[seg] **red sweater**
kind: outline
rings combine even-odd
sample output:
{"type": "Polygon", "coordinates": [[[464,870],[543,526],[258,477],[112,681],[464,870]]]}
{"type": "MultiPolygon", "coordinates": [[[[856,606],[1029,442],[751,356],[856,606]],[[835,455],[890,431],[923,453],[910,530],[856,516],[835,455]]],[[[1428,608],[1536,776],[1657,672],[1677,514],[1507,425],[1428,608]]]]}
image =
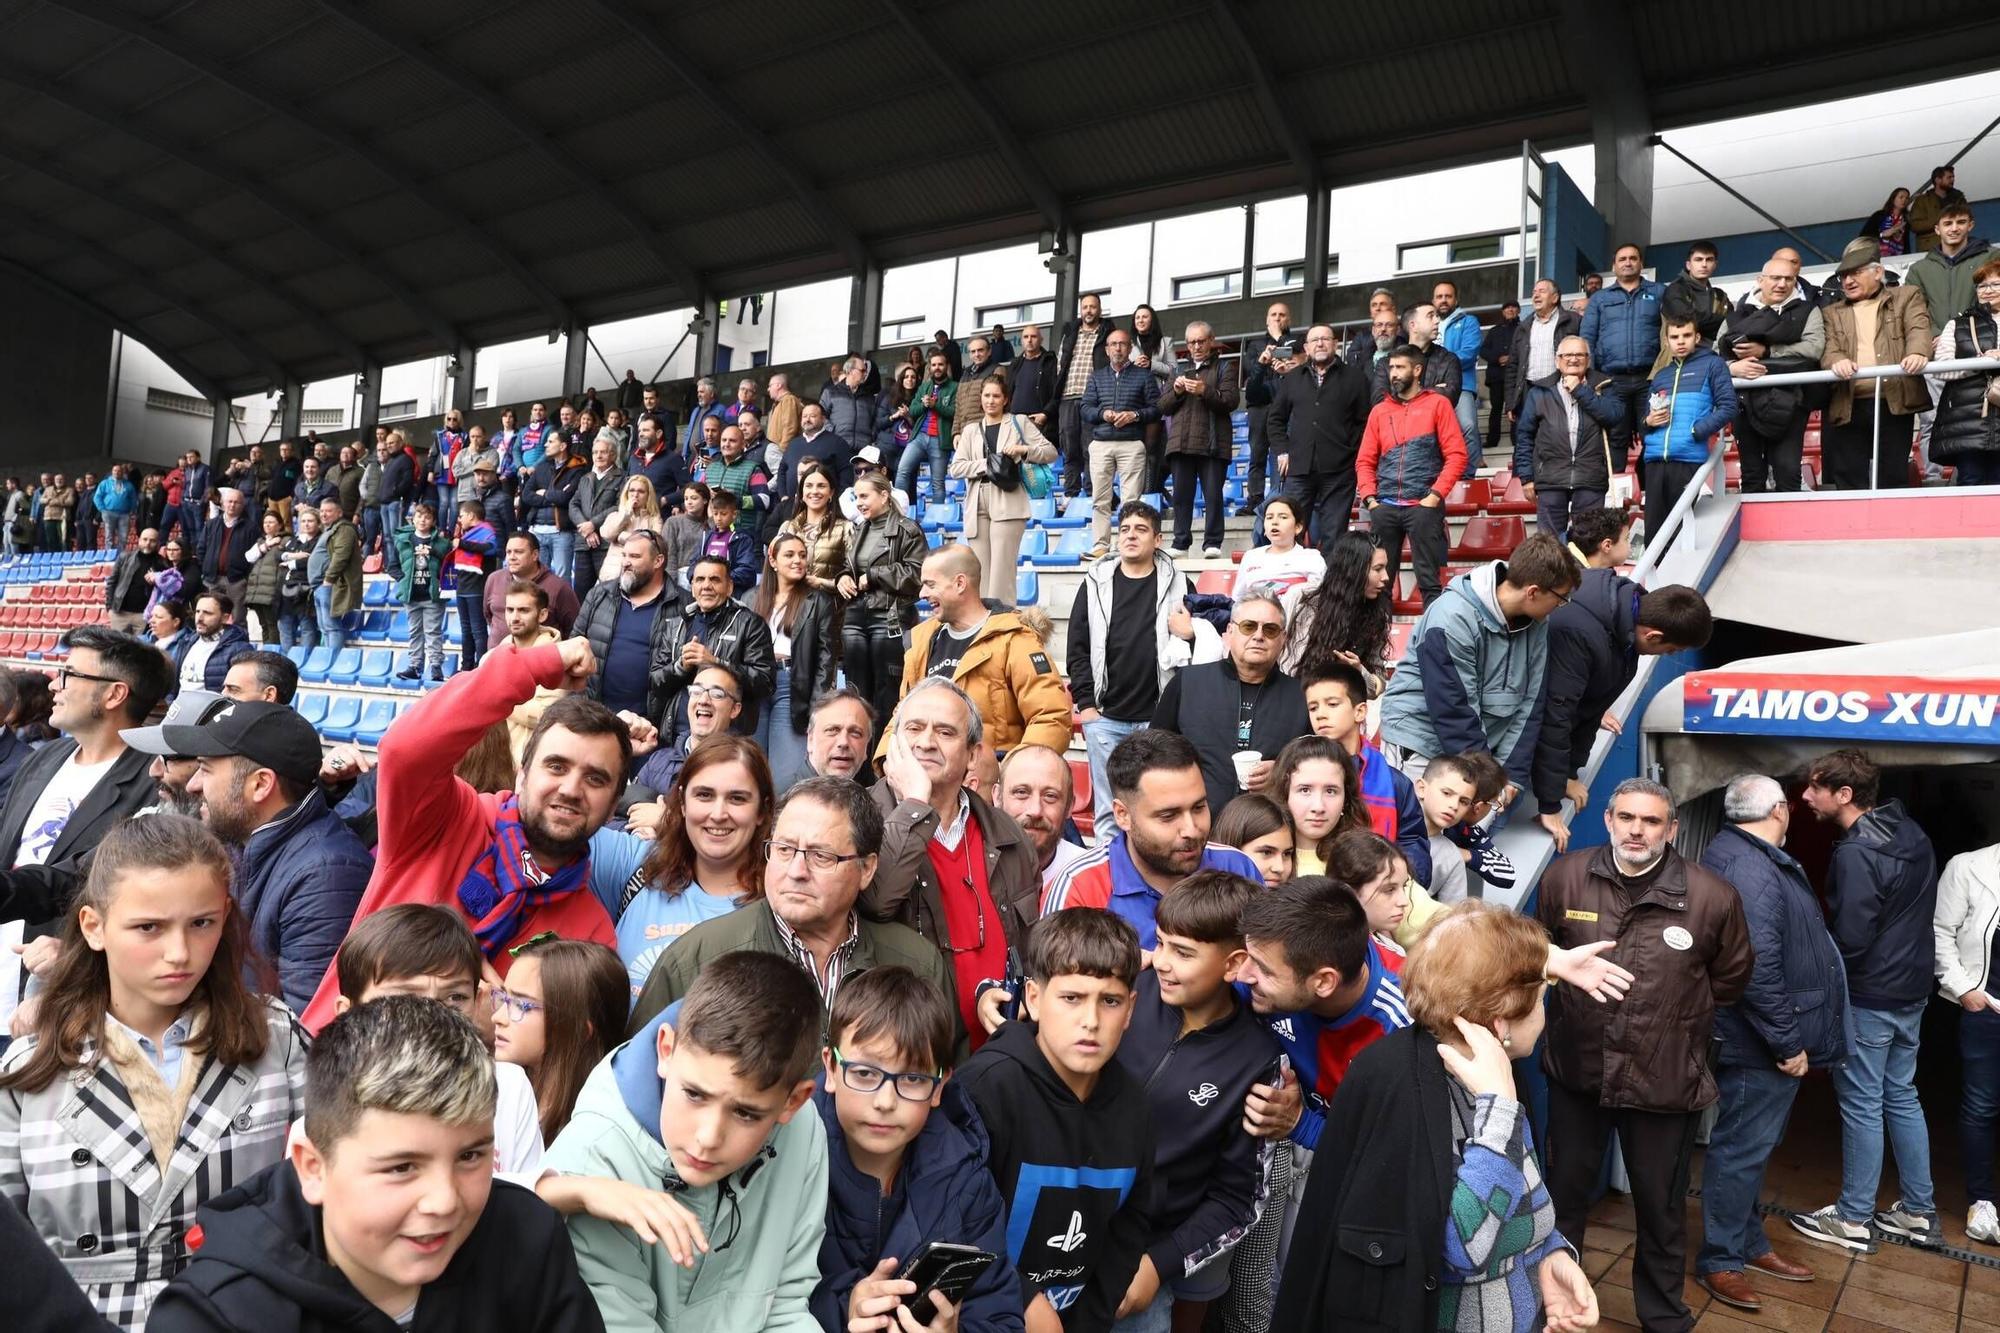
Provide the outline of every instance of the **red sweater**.
{"type": "MultiPolygon", "coordinates": [[[[491,725],[505,721],[517,705],[533,697],[537,686],[559,687],[565,674],[559,645],[551,643],[524,651],[510,646],[494,649],[476,670],[459,673],[396,720],[380,742],[378,764],[378,845],[376,866],[354,919],[404,901],[456,906],[455,893],[471,865],[491,847],[501,794],[481,794],[453,772],[458,763],[491,725]]],[[[596,896],[585,887],[556,903],[528,913],[510,945],[550,929],[564,938],[593,940],[616,949],[615,925],[596,896]]],[[[331,966],[302,1021],[314,1033],[331,1020],[339,983],[331,966]]],[[[493,963],[504,976],[512,957],[503,951],[493,963]]]]}

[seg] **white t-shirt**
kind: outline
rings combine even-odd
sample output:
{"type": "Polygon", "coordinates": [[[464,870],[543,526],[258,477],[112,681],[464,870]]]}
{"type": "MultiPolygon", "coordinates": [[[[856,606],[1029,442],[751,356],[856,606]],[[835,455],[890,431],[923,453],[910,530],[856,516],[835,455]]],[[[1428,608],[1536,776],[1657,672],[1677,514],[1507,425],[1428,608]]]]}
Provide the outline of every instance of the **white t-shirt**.
{"type": "Polygon", "coordinates": [[[180,687],[187,689],[203,689],[206,664],[219,644],[219,635],[213,639],[198,635],[189,645],[183,658],[179,678],[180,687]]]}
{"type": "MultiPolygon", "coordinates": [[[[25,823],[13,867],[44,865],[75,809],[84,802],[113,765],[116,758],[93,765],[80,765],[73,754],[53,775],[32,808],[25,823]]],[[[22,971],[19,956],[12,947],[24,942],[26,922],[14,921],[0,925],[0,1031],[16,1011],[21,993],[22,971]]]]}
{"type": "MultiPolygon", "coordinates": [[[[1239,596],[1256,584],[1273,584],[1279,589],[1281,606],[1287,626],[1295,628],[1300,605],[1305,595],[1318,587],[1325,578],[1325,562],[1321,551],[1296,544],[1289,550],[1281,553],[1272,547],[1254,547],[1244,554],[1233,588],[1234,595],[1239,596]]],[[[1293,642],[1303,645],[1303,635],[1293,635],[1293,642]]]]}

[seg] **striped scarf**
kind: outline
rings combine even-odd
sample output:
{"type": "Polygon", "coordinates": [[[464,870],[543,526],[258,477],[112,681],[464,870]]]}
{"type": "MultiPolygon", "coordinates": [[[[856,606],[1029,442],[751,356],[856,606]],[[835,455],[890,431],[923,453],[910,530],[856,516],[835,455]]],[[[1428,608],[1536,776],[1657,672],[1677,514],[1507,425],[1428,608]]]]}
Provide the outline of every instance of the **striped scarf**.
{"type": "Polygon", "coordinates": [[[519,815],[518,796],[510,793],[504,798],[497,813],[493,842],[468,870],[456,893],[459,906],[470,922],[486,958],[494,960],[519,933],[528,914],[582,889],[588,882],[588,851],[551,875],[543,875],[529,853],[519,815]]]}

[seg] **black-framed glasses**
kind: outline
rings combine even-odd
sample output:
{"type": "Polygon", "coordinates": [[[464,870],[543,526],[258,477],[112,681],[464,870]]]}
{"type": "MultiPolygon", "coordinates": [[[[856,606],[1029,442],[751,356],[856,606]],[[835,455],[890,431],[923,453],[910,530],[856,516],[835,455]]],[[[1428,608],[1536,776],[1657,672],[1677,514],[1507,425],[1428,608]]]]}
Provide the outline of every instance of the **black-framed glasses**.
{"type": "Polygon", "coordinates": [[[863,860],[863,853],[843,854],[820,848],[806,848],[774,840],[767,840],[762,848],[765,859],[788,867],[801,855],[805,856],[808,866],[813,870],[822,872],[831,871],[841,864],[863,860]]]}
{"type": "Polygon", "coordinates": [[[740,697],[722,686],[695,684],[688,687],[687,693],[691,699],[708,699],[712,701],[729,700],[736,700],[740,697]]]}
{"type": "Polygon", "coordinates": [[[65,664],[57,668],[55,682],[59,686],[66,686],[70,680],[76,679],[98,683],[120,683],[118,679],[110,676],[82,672],[65,664]]]}
{"type": "Polygon", "coordinates": [[[1569,605],[1572,599],[1572,593],[1544,587],[1543,591],[1554,597],[1563,605],[1569,605]]]}
{"type": "Polygon", "coordinates": [[[943,1081],[942,1071],[931,1073],[907,1072],[891,1073],[873,1065],[847,1061],[837,1046],[831,1049],[835,1062],[840,1068],[843,1085],[854,1091],[871,1094],[878,1091],[885,1082],[892,1082],[898,1099],[917,1103],[930,1101],[943,1081]]]}

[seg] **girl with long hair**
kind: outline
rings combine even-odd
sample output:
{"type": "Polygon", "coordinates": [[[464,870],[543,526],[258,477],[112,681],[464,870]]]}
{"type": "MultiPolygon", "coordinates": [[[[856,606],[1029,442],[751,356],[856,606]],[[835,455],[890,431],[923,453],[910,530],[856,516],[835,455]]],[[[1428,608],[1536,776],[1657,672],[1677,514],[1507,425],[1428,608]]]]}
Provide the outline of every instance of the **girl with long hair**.
{"type": "Polygon", "coordinates": [[[921,528],[896,508],[886,474],[872,473],[855,481],[855,497],[862,518],[854,525],[846,567],[837,583],[837,593],[846,603],[842,632],[844,669],[849,683],[875,708],[878,719],[888,719],[900,693],[905,631],[913,625],[922,564],[930,549],[921,528]]]}
{"type": "Polygon", "coordinates": [[[1287,744],[1275,760],[1268,791],[1286,807],[1294,833],[1296,875],[1301,876],[1327,874],[1325,858],[1330,839],[1349,830],[1369,830],[1365,808],[1361,800],[1354,760],[1341,744],[1320,736],[1302,736],[1287,744]]]}
{"type": "MultiPolygon", "coordinates": [[[[1178,363],[1174,353],[1174,340],[1165,331],[1154,308],[1150,304],[1142,303],[1135,308],[1132,320],[1132,364],[1150,373],[1156,379],[1156,392],[1164,391],[1178,373],[1178,363]]],[[[1166,435],[1166,422],[1156,420],[1146,425],[1144,433],[1146,464],[1141,495],[1159,495],[1164,483],[1164,450],[1166,435]]]]}
{"type": "Polygon", "coordinates": [[[775,797],[770,768],[762,750],[748,737],[725,732],[707,737],[695,746],[662,799],[664,812],[652,842],[627,833],[602,830],[591,839],[592,888],[616,906],[618,953],[628,971],[630,999],[636,999],[660,954],[679,936],[703,921],[723,915],[762,896],[762,845],[769,839],[775,818],[775,797]]]}
{"type": "Polygon", "coordinates": [[[898,367],[878,402],[875,426],[875,443],[882,453],[882,465],[890,477],[894,475],[903,450],[910,444],[914,434],[912,404],[923,373],[919,365],[906,363],[898,367]]]}
{"type": "Polygon", "coordinates": [[[85,884],[69,914],[28,1033],[0,1058],[0,1194],[39,1231],[102,1316],[121,1328],[141,1329],[158,1291],[189,1262],[187,1234],[202,1203],[283,1158],[288,1124],[302,1114],[306,1035],[283,1003],[247,989],[243,974],[252,957],[245,919],[231,902],[229,854],[202,822],[178,814],[157,814],[119,824],[97,846],[85,884]]]}
{"type": "Polygon", "coordinates": [[[614,951],[597,942],[539,937],[519,947],[503,985],[491,989],[495,1058],[521,1067],[530,1077],[544,1142],[551,1142],[568,1122],[585,1080],[605,1054],[622,1040],[629,1006],[626,970],[614,951]]]}
{"type": "Polygon", "coordinates": [[[758,725],[758,742],[765,750],[773,774],[784,778],[802,772],[807,762],[805,737],[813,698],[835,687],[840,647],[840,610],[834,594],[809,585],[806,539],[798,533],[784,532],[770,544],[753,609],[770,627],[776,665],[774,691],[758,725]]]}
{"type": "Polygon", "coordinates": [[[1289,815],[1285,808],[1264,794],[1252,792],[1239,795],[1227,804],[1215,822],[1211,834],[1211,841],[1242,850],[1258,867],[1266,888],[1276,888],[1293,877],[1295,844],[1289,815]]]}
{"type": "Polygon", "coordinates": [[[617,506],[605,519],[599,529],[606,551],[600,570],[600,581],[614,581],[622,571],[622,539],[639,531],[663,532],[665,520],[652,481],[642,473],[629,476],[621,487],[617,506]]]}
{"type": "Polygon", "coordinates": [[[1325,554],[1326,573],[1317,590],[1303,597],[1280,666],[1289,674],[1300,676],[1336,658],[1360,668],[1366,675],[1371,699],[1381,693],[1387,662],[1392,611],[1387,553],[1377,548],[1365,534],[1350,532],[1341,535],[1325,554]]]}
{"type": "Polygon", "coordinates": [[[1303,503],[1287,493],[1267,499],[1259,520],[1268,544],[1246,550],[1238,567],[1236,586],[1270,585],[1278,591],[1288,624],[1295,626],[1294,641],[1302,630],[1298,611],[1304,599],[1322,585],[1327,573],[1326,560],[1320,551],[1302,544],[1309,523],[1303,503]]]}
{"type": "Polygon", "coordinates": [[[800,467],[797,504],[792,514],[780,525],[779,533],[799,536],[807,544],[808,587],[833,591],[845,566],[851,527],[839,512],[833,478],[816,460],[809,460],[800,467]]]}
{"type": "Polygon", "coordinates": [[[1891,193],[1882,208],[1865,220],[1857,235],[1877,239],[1882,257],[1903,255],[1910,251],[1908,209],[1912,198],[1911,190],[1898,186],[1891,193]]]}
{"type": "Polygon", "coordinates": [[[1326,858],[1327,874],[1353,888],[1367,916],[1370,931],[1384,951],[1400,957],[1405,951],[1396,940],[1412,909],[1412,883],[1409,864],[1397,845],[1371,830],[1343,832],[1333,839],[1326,858]]]}

